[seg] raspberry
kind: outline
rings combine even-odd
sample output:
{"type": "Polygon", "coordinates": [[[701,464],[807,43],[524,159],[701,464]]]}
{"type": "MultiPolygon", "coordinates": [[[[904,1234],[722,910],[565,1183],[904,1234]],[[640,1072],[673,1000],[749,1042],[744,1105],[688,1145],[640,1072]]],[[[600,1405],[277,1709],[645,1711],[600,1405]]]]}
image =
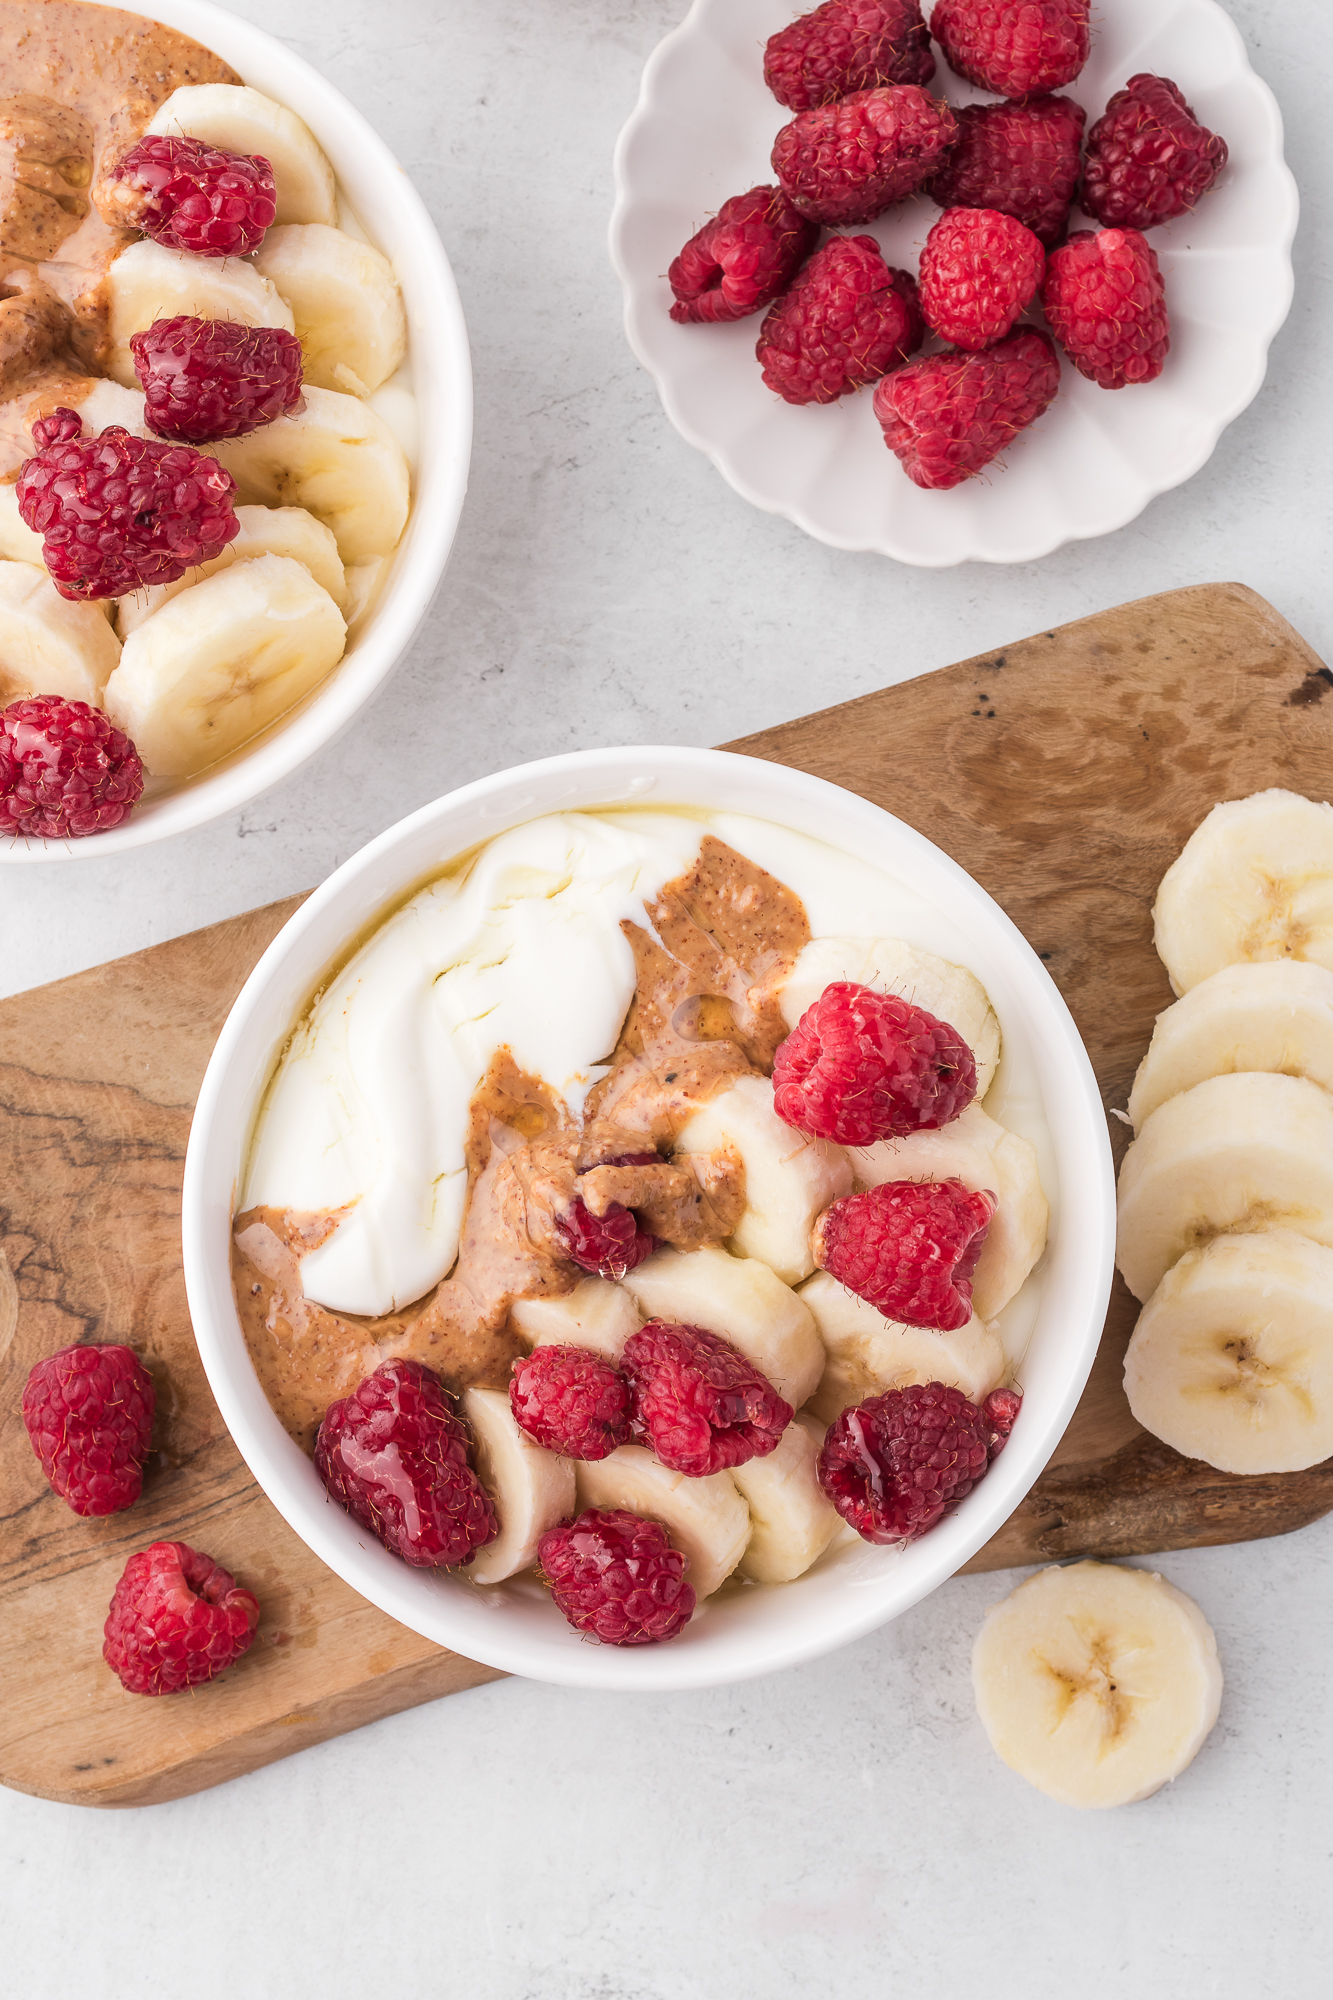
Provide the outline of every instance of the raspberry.
{"type": "Polygon", "coordinates": [[[942,48],[948,65],[959,75],[999,96],[1015,99],[1052,91],[1075,79],[1087,61],[1090,47],[1090,0],[937,0],[930,21],[930,33],[942,48]]]}
{"type": "Polygon", "coordinates": [[[509,1390],[511,1409],[520,1428],[542,1447],[581,1461],[599,1460],[630,1439],[631,1394],[627,1380],[611,1362],[586,1348],[573,1345],[538,1345],[528,1357],[515,1363],[509,1390]]]}
{"type": "Polygon", "coordinates": [[[60,409],[31,427],[38,450],[24,463],[16,483],[18,509],[26,526],[43,536],[43,558],[59,593],[70,600],[126,596],[143,587],[173,582],[217,554],[239,531],[233,503],[236,482],[216,460],[187,448],[134,437],[117,425],[94,438],[81,436],[82,422],[72,410],[60,409]]]}
{"type": "Polygon", "coordinates": [[[256,1597],[210,1557],[181,1542],[158,1542],[131,1556],[114,1591],[104,1629],[103,1657],[131,1693],[158,1696],[199,1685],[220,1675],[249,1649],[258,1622],[259,1608],[256,1597]]]}
{"type": "Polygon", "coordinates": [[[797,269],[817,243],[819,230],[795,210],[778,188],[765,184],[726,201],[716,215],[687,242],[669,268],[668,277],[675,299],[669,315],[675,323],[719,323],[740,319],[760,310],[786,289],[797,269]]]}
{"type": "Polygon", "coordinates": [[[1139,72],[1113,98],[1090,132],[1080,204],[1104,226],[1145,229],[1188,212],[1213,185],[1228,163],[1227,143],[1201,124],[1174,81],[1139,72]]]}
{"type": "Polygon", "coordinates": [[[912,1541],[934,1526],[950,1506],[964,1498],[985,1474],[1000,1442],[994,1425],[958,1389],[936,1382],[884,1392],[842,1412],[826,1433],[818,1462],[819,1482],[834,1508],[866,1541],[882,1545],[912,1541]]]}
{"type": "Polygon", "coordinates": [[[1128,229],[1076,233],[1049,258],[1041,295],[1044,310],[1058,342],[1081,373],[1107,390],[1152,381],[1162,373],[1170,343],[1164,288],[1155,252],[1140,231],[1128,229]]]}
{"type": "Polygon", "coordinates": [[[232,152],[193,138],[146,135],[124,155],[110,176],[115,211],[126,227],[135,228],[167,247],[209,257],[244,256],[257,249],[276,216],[275,174],[266,158],[232,152]]]}
{"type": "Polygon", "coordinates": [[[814,1238],[815,1262],[851,1291],[875,1306],[885,1317],[902,1323],[954,1331],[966,1325],[972,1314],[972,1277],[997,1203],[994,1194],[969,1192],[959,1181],[919,1182],[884,1183],[834,1202],[817,1223],[814,1238]]]}
{"type": "Polygon", "coordinates": [[[565,1214],[556,1218],[555,1230],[566,1256],[582,1270],[606,1279],[620,1280],[658,1248],[658,1241],[622,1203],[610,1202],[603,1217],[594,1216],[581,1199],[575,1199],[565,1214]]]}
{"type": "Polygon", "coordinates": [[[492,1502],[468,1459],[469,1434],[453,1408],[438,1375],[420,1363],[396,1358],[381,1365],[347,1398],[332,1404],[325,1413],[316,1441],[315,1462],[328,1492],[395,1554],[415,1567],[462,1566],[499,1532],[492,1502]]]}
{"type": "Polygon", "coordinates": [[[946,1125],[971,1103],[977,1084],[972,1052],[952,1027],[903,999],[851,982],[836,982],[825,988],[777,1050],[773,1073],[774,1109],[786,1123],[811,1135],[854,1146],[946,1125]]]}
{"type": "Polygon", "coordinates": [[[764,61],[764,80],[779,102],[798,112],[868,89],[896,83],[924,85],[934,76],[935,62],[918,0],[828,0],[768,39],[764,61]]]}
{"type": "Polygon", "coordinates": [[[774,1451],[794,1412],[765,1376],[727,1341],[699,1327],[653,1321],[628,1339],[621,1360],[634,1397],[633,1424],[636,1436],[646,1438],[662,1465],[691,1477],[702,1477],[774,1451]]]}
{"type": "Polygon", "coordinates": [[[74,1344],[36,1363],[29,1373],[22,1400],[23,1421],[48,1483],[81,1516],[104,1516],[134,1505],[142,1491],[142,1462],[149,1449],[155,1405],[153,1380],[127,1345],[74,1344]]]}
{"type": "Polygon", "coordinates": [[[998,209],[1022,222],[1048,248],[1064,234],[1080,171],[1080,143],[1086,115],[1082,107],[1068,97],[1043,95],[1021,104],[971,104],[957,111],[959,142],[925,190],[942,208],[967,207],[998,209]]]}
{"type": "Polygon", "coordinates": [[[675,1636],[692,1617],[697,1597],[684,1579],[685,1557],[670,1546],[663,1526],[623,1510],[593,1509],[546,1532],[538,1544],[538,1564],[555,1602],[572,1627],[604,1643],[626,1646],[662,1642],[675,1636]]]}
{"type": "Polygon", "coordinates": [[[77,838],[107,830],[123,822],[143,793],[143,766],[132,742],[99,711],[84,703],[55,696],[38,696],[13,702],[0,713],[0,834],[49,838],[77,838]]]}
{"type": "Polygon", "coordinates": [[[920,359],[884,379],[875,392],[873,410],[883,429],[886,442],[915,484],[928,490],[949,489],[981,471],[1050,405],[1059,388],[1059,361],[1047,334],[1025,327],[982,354],[947,352],[920,359]]]}
{"type": "Polygon", "coordinates": [[[130,335],[135,370],[146,397],[145,421],[157,435],[179,441],[199,443],[240,437],[275,420],[301,402],[302,356],[299,340],[281,328],[253,327],[183,315],[154,323],[148,330],[130,335]]]}
{"type": "Polygon", "coordinates": [[[777,134],[771,161],[783,190],[795,209],[818,222],[833,225],[868,222],[911,193],[936,170],[956,136],[956,121],[949,107],[915,85],[896,85],[858,92],[836,103],[802,112],[777,134]]]}
{"type": "Polygon", "coordinates": [[[992,1460],[1002,1451],[1011,1433],[1022,1403],[1022,1394],[1014,1389],[1002,1388],[991,1392],[981,1407],[982,1417],[995,1434],[990,1447],[990,1456],[992,1460]]]}
{"type": "Polygon", "coordinates": [[[833,237],[808,260],[790,291],[767,312],[756,348],[766,385],[791,404],[828,403],[877,379],[902,363],[920,344],[923,328],[914,279],[886,265],[872,236],[833,237]]]}
{"type": "Polygon", "coordinates": [[[1035,235],[1014,218],[992,208],[953,208],[946,211],[927,236],[920,262],[920,292],[923,315],[934,331],[961,349],[975,351],[987,348],[1005,336],[1036,291],[1044,271],[1045,252],[1035,235]]]}

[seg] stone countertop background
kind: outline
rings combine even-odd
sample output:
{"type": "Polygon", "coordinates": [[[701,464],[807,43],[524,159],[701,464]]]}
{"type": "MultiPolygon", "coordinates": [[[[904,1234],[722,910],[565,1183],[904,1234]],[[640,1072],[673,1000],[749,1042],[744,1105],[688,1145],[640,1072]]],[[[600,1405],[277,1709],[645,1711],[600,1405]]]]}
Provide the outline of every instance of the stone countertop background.
{"type": "MultiPolygon", "coordinates": [[[[1166,1994],[1307,2000],[1328,1993],[1332,1614],[1333,1520],[1283,1540],[1161,1558],[1215,1625],[1228,1684],[1220,1723],[1189,1774],[1150,1803],[1100,1816],[1053,1806],[992,1756],[972,1710],[967,1657],[981,1615],[1018,1577],[958,1578],[894,1625],[831,1658],[759,1683],[697,1695],[619,1699],[507,1681],[389,1720],[203,1796],[147,1811],[103,1815],[0,1793],[0,1914],[13,1990],[36,2000],[188,1992],[192,1999],[378,1991],[509,2000],[789,2000],[836,1984],[895,1999],[962,1988],[1012,2000],[1166,1994]]],[[[1264,594],[1325,657],[1332,657],[1327,488],[1329,271],[1333,25],[1325,0],[1225,0],[1282,109],[1303,204],[1295,306],[1271,353],[1268,383],[1201,472],[1114,536],[1069,546],[1035,565],[927,571],[826,548],[744,502],[670,426],[621,333],[619,292],[605,252],[613,146],[649,52],[685,9],[675,0],[230,0],[321,68],[387,137],[430,205],[458,276],[472,339],[478,408],[470,494],[444,588],[407,661],[357,727],[278,792],[194,836],[117,860],[0,873],[0,992],[16,991],[313,885],[380,829],[443,791],[501,766],[568,748],[623,742],[717,743],[1138,596],[1200,581],[1238,578],[1264,594]]]]}

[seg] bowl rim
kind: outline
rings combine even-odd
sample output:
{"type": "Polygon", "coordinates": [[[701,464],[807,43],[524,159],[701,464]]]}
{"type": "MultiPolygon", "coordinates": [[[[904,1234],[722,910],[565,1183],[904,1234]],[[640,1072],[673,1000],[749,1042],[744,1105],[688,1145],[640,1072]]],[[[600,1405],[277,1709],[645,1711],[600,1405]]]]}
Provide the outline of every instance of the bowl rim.
{"type": "Polygon", "coordinates": [[[661,1691],[724,1684],[795,1665],[843,1645],[897,1616],[953,1574],[1011,1515],[1049,1460],[1082,1392],[1098,1348],[1111,1286],[1115,1211],[1114,1178],[1101,1093],[1077,1028],[1045,965],[997,903],[944,851],[878,806],[809,773],[730,752],[619,746],[566,754],[507,769],[444,795],[392,826],[344,862],[291,917],[258,962],[224,1023],[199,1093],[186,1156],[182,1204],[182,1245],[187,1298],[200,1358],[227,1429],[258,1483],[296,1534],[345,1582],[400,1622],[451,1649],[500,1669],[563,1685],[661,1691]],[[794,1621],[779,1642],[759,1647],[729,1629],[703,1644],[625,1650],[579,1644],[563,1631],[533,1635],[503,1618],[503,1599],[409,1567],[388,1555],[325,1498],[310,1460],[280,1427],[249,1360],[232,1297],[228,1248],[237,1174],[272,1060],[323,968],[397,896],[475,845],[543,812],[708,803],[694,792],[707,790],[714,810],[748,812],[847,849],[849,828],[894,845],[887,871],[901,876],[907,862],[959,892],[955,910],[986,924],[1024,993],[1019,1004],[1060,1092],[1059,1192],[1076,1304],[1065,1316],[1056,1392],[1025,1437],[1020,1430],[974,1494],[924,1539],[883,1566],[840,1592],[837,1619],[794,1621]],[[422,847],[439,838],[438,859],[421,867],[422,847]]]}
{"type": "MultiPolygon", "coordinates": [[[[356,648],[305,700],[219,766],[136,810],[123,825],[96,836],[62,840],[0,838],[0,866],[102,860],[201,828],[251,802],[280,784],[344,733],[399,665],[442,583],[467,491],[473,429],[473,389],[470,349],[460,296],[448,257],[424,200],[379,133],[322,74],[272,35],[207,0],[147,0],[134,11],[197,40],[303,119],[325,150],[354,211],[356,190],[372,186],[395,219],[394,266],[407,298],[420,442],[408,527],[396,553],[388,588],[357,637],[356,648]]],[[[92,6],[112,5],[114,0],[86,0],[92,6]]]]}

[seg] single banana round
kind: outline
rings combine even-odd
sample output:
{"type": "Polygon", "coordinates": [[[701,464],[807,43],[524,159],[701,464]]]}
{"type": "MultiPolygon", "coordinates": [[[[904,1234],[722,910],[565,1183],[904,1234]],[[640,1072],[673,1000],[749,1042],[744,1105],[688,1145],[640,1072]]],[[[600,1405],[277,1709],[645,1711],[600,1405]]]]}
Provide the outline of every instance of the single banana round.
{"type": "Polygon", "coordinates": [[[1218,1718],[1223,1682],[1214,1634],[1196,1603],[1155,1572],[1092,1561],[1041,1570],[988,1612],[973,1647],[972,1680],[979,1717],[995,1752],[1019,1775],[1058,1802],[1080,1808],[1108,1808],[1144,1800],[1180,1774],[1194,1759],[1218,1718]]]}
{"type": "Polygon", "coordinates": [[[371,245],[321,223],[287,224],[270,229],[254,258],[255,267],[270,280],[292,310],[303,352],[305,380],[318,386],[365,395],[377,389],[401,366],[407,347],[407,321],[401,294],[390,261],[371,245]]]}
{"type": "Polygon", "coordinates": [[[972,1050],[977,1072],[977,1099],[985,1098],[999,1060],[1001,1041],[999,1024],[982,983],[967,969],[892,938],[823,938],[813,939],[798,955],[792,970],[778,997],[784,1020],[793,1028],[830,982],[851,981],[905,999],[953,1027],[972,1050]]]}
{"type": "Polygon", "coordinates": [[[676,1135],[676,1152],[705,1154],[729,1147],[739,1154],[745,1171],[745,1210],[730,1243],[737,1255],[766,1263],[784,1283],[792,1286],[815,1269],[809,1238],[816,1219],[831,1202],[852,1192],[852,1169],[845,1151],[829,1141],[807,1137],[782,1121],[774,1111],[772,1082],[761,1076],[745,1076],[708,1101],[676,1135]]]}
{"type": "Polygon", "coordinates": [[[1155,943],[1178,997],[1227,964],[1293,958],[1333,967],[1333,806],[1276,788],[1216,805],[1192,835],[1161,881],[1153,913],[1155,943]]]}
{"type": "Polygon", "coordinates": [[[129,636],[106,689],[105,704],[113,723],[131,736],[148,770],[155,776],[178,777],[201,771],[237,749],[293,706],[331,670],[343,653],[346,627],[336,604],[298,561],[267,554],[235,564],[181,592],[129,636]]]}
{"type": "Polygon", "coordinates": [[[293,112],[249,86],[214,84],[180,86],[160,104],[146,128],[148,133],[191,137],[222,149],[267,159],[274,172],[277,206],[276,223],[336,223],[337,201],[333,168],[307,127],[293,112]]]}
{"type": "Polygon", "coordinates": [[[22,563],[39,568],[45,574],[43,550],[43,537],[24,523],[19,512],[15,482],[0,483],[0,559],[22,563]]]}
{"type": "Polygon", "coordinates": [[[825,1551],[842,1522],[818,1483],[817,1466],[823,1427],[798,1415],[787,1427],[773,1452],[730,1469],[730,1475],[750,1510],[751,1533],[738,1567],[743,1575],[758,1583],[786,1583],[805,1573],[825,1551]]]}
{"type": "Polygon", "coordinates": [[[84,702],[97,709],[103,705],[105,686],[118,665],[121,648],[99,605],[63,599],[45,570],[26,561],[0,560],[0,705],[41,693],[84,702]]]}
{"type": "Polygon", "coordinates": [[[717,1245],[685,1252],[664,1245],[621,1281],[645,1317],[702,1328],[720,1335],[751,1360],[795,1410],[805,1404],[823,1373],[826,1357],[810,1308],[759,1259],[734,1257],[717,1245]]]}
{"type": "Polygon", "coordinates": [[[1308,1080],[1276,1073],[1244,1073],[1213,1077],[1167,1100],[1148,1117],[1121,1164],[1118,1199],[1117,1264],[1133,1296],[1144,1303],[1179,1257],[1218,1236],[1289,1228],[1324,1244],[1333,1244],[1333,1097],[1308,1080]]]}
{"type": "Polygon", "coordinates": [[[506,1391],[469,1388],[462,1397],[463,1412],[473,1431],[477,1472],[494,1503],[500,1531],[496,1539],[478,1551],[464,1573],[475,1583],[494,1585],[535,1563],[540,1536],[577,1510],[573,1462],[536,1444],[515,1422],[506,1391]]]}
{"type": "Polygon", "coordinates": [[[568,1344],[585,1347],[617,1362],[628,1339],[640,1329],[641,1318],[633,1299],[617,1283],[590,1275],[561,1297],[517,1299],[510,1308],[509,1323],[531,1345],[568,1344]]]}
{"type": "Polygon", "coordinates": [[[218,556],[192,570],[174,583],[144,589],[119,600],[115,622],[122,641],[167,603],[183,591],[236,562],[270,553],[300,561],[316,582],[331,596],[341,612],[346,612],[347,596],[346,576],[332,532],[305,509],[294,507],[269,508],[244,504],[235,509],[240,531],[218,556]]]}
{"type": "Polygon", "coordinates": [[[411,479],[403,450],[382,417],[356,397],[308,385],[303,392],[304,408],[240,438],[207,447],[236,479],[241,501],[273,506],[293,504],[307,509],[332,529],[344,564],[393,551],[407,522],[411,479]]]}
{"type": "Polygon", "coordinates": [[[847,1407],[886,1390],[936,1381],[958,1389],[977,1405],[1007,1378],[1008,1361],[1002,1342],[975,1314],[964,1327],[952,1332],[910,1326],[887,1319],[876,1307],[843,1288],[829,1273],[819,1272],[801,1287],[797,1296],[812,1311],[829,1360],[810,1407],[817,1417],[830,1423],[847,1407]]]}
{"type": "Polygon", "coordinates": [[[751,1524],[748,1509],[729,1473],[723,1472],[691,1478],[663,1467],[645,1447],[625,1444],[600,1461],[580,1461],[574,1467],[579,1508],[624,1509],[662,1523],[672,1544],[687,1557],[686,1577],[700,1601],[712,1594],[738,1565],[749,1539],[751,1524]]]}
{"type": "Polygon", "coordinates": [[[958,1178],[970,1191],[989,1191],[998,1197],[973,1278],[973,1307],[981,1319],[992,1320],[1020,1289],[1045,1250],[1050,1213],[1039,1175],[1036,1151],[1028,1141],[995,1122],[976,1102],[945,1127],[848,1151],[854,1172],[860,1182],[869,1187],[895,1181],[939,1181],[958,1178]]]}
{"type": "Polygon", "coordinates": [[[346,565],[344,570],[346,593],[345,613],[350,639],[377,604],[388,566],[388,560],[385,556],[367,557],[346,565]]]}
{"type": "Polygon", "coordinates": [[[1303,1076],[1333,1092],[1333,971],[1312,963],[1288,959],[1226,966],[1202,981],[1157,1017],[1151,1044],[1137,1072],[1127,1108],[1136,1131],[1162,1103],[1214,1075],[1266,1071],[1303,1076]]]}
{"type": "Polygon", "coordinates": [[[294,331],[293,314],[271,283],[242,258],[205,258],[169,248],[145,237],[120,252],[104,277],[110,346],[105,367],[115,382],[137,392],[139,384],[129,343],[131,335],[151,327],[156,321],[184,315],[294,331]]]}
{"type": "Polygon", "coordinates": [[[1273,1230],[1263,1234],[1224,1236],[1181,1258],[1163,1278],[1139,1317],[1125,1357],[1125,1389],[1134,1417],[1144,1428],[1186,1456],[1238,1475],[1302,1470],[1333,1456],[1333,1250],[1291,1231],[1273,1230]]]}

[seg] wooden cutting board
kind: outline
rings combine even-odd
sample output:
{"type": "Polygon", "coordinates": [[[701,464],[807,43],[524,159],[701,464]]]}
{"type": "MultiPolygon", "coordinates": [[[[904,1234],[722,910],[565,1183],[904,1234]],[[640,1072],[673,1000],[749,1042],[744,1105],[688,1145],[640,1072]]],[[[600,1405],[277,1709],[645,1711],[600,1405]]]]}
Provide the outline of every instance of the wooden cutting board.
{"type": "MultiPolygon", "coordinates": [[[[497,1676],[416,1636],[365,1603],[314,1559],[257,1489],[221,1424],[193,1348],[179,1259],[179,1189],[193,1101],[217,1032],[244,979],[299,897],[0,1003],[0,1783],[62,1801],[121,1806],[183,1796],[376,1718],[497,1676]],[[81,1522],[45,1486],[18,1414],[23,1381],[36,1358],[79,1338],[131,1340],[159,1382],[159,1424],[142,1502],[125,1516],[81,1522]],[[181,1538],[204,1548],[256,1589],[264,1614],[252,1651],[217,1684],[159,1701],[126,1695],[100,1658],[101,1624],[127,1555],[156,1538],[181,1538]]],[[[728,746],[821,775],[870,798],[927,834],[986,886],[1039,950],[1074,1012],[1111,1109],[1122,1107],[1157,1011],[1172,997],[1151,943],[1150,907],[1160,875],[1213,802],[1277,783],[1322,799],[1333,787],[1333,675],[1266,603],[1241,585],[1205,585],[1128,605],[728,746]]],[[[1136,1309],[1118,1279],[1095,1371],[1064,1441],[1025,1504],[968,1567],[990,1569],[1085,1553],[1116,1556],[1289,1532],[1333,1508],[1333,1461],[1301,1474],[1239,1480],[1184,1460],[1137,1429],[1120,1388],[1120,1363],[1136,1309]]],[[[1128,1133],[1109,1121],[1118,1157],[1128,1133]]]]}

